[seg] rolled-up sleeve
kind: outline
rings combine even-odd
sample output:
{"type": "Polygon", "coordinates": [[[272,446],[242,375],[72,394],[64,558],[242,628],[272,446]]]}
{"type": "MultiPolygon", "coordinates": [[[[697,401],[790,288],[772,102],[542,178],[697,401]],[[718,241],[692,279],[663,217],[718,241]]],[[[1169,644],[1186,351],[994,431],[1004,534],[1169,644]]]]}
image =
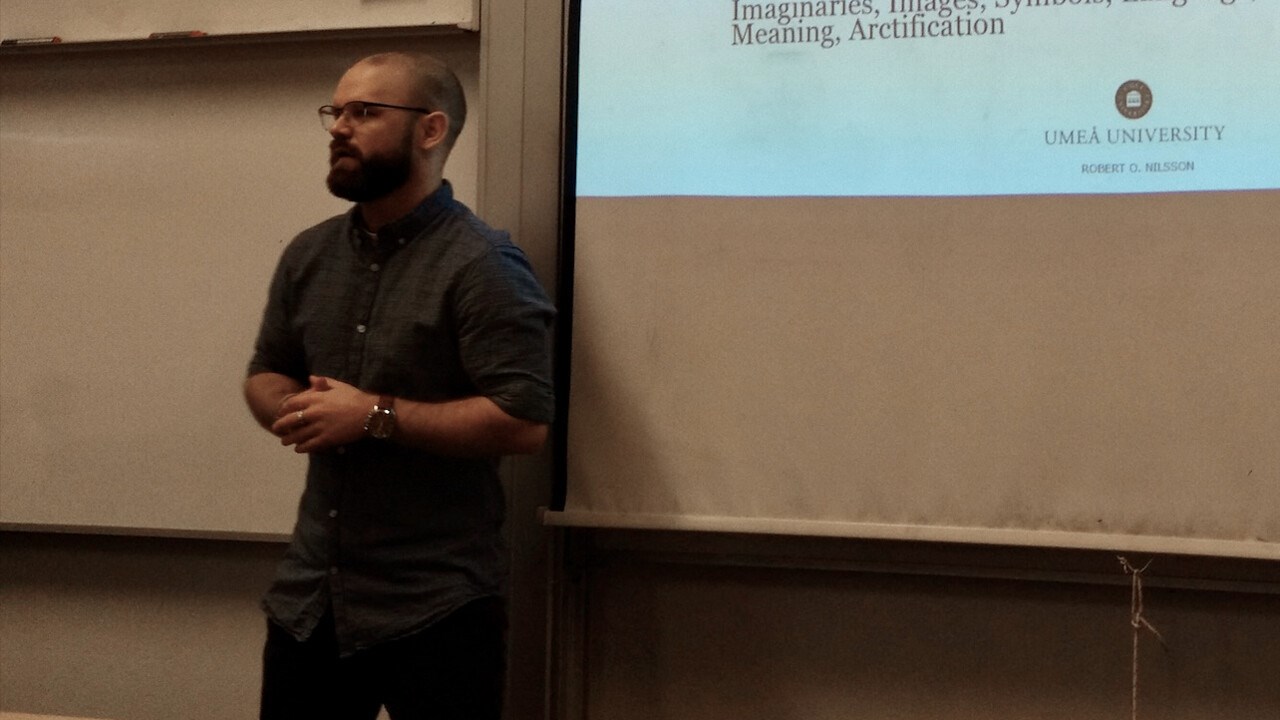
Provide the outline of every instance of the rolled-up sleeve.
{"type": "Polygon", "coordinates": [[[548,423],[554,420],[555,409],[552,373],[552,334],[555,312],[523,253],[511,243],[498,243],[467,265],[459,277],[456,309],[461,359],[465,370],[480,394],[490,399],[510,416],[535,422],[548,423]]]}

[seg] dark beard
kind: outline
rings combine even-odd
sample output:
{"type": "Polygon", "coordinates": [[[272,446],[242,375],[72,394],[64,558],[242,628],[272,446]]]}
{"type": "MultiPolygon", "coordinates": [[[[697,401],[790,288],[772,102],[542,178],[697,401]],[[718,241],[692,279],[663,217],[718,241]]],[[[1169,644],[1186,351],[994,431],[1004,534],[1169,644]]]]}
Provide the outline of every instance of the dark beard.
{"type": "MultiPolygon", "coordinates": [[[[343,199],[355,202],[367,202],[385,197],[405,184],[410,177],[411,169],[410,147],[407,142],[395,155],[360,158],[356,157],[358,165],[355,170],[338,170],[335,166],[331,168],[326,180],[328,188],[333,195],[343,199]]],[[[349,153],[346,157],[355,157],[349,153]]]]}

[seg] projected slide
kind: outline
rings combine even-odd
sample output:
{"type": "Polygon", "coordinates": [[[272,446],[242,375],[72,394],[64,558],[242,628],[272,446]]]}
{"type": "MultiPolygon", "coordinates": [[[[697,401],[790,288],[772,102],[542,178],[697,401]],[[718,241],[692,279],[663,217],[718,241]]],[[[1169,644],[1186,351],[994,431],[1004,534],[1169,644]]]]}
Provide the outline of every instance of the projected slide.
{"type": "Polygon", "coordinates": [[[1164,192],[1280,188],[1280,3],[1272,0],[817,0],[797,2],[748,2],[744,0],[582,0],[577,183],[579,196],[925,196],[1164,192]]]}

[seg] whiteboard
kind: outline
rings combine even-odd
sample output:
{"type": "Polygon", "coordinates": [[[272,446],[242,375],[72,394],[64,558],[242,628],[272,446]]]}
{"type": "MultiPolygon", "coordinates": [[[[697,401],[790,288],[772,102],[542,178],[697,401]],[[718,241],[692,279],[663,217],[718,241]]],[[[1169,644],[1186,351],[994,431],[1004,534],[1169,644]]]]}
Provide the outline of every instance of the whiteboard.
{"type": "Polygon", "coordinates": [[[57,36],[66,42],[145,39],[152,33],[196,30],[215,35],[413,26],[455,26],[466,29],[478,29],[478,0],[273,0],[269,2],[234,0],[219,2],[178,2],[168,0],[6,0],[0,13],[0,38],[21,38],[57,36]]]}
{"type": "MultiPolygon", "coordinates": [[[[0,521],[6,525],[246,534],[289,532],[306,464],[255,424],[243,403],[241,387],[274,264],[288,240],[300,230],[347,208],[324,188],[328,140],[314,110],[330,100],[334,83],[352,61],[372,52],[409,46],[430,50],[455,66],[470,99],[478,100],[478,37],[465,35],[390,42],[325,42],[99,52],[12,54],[0,58],[0,521]]],[[[478,161],[475,122],[483,110],[472,102],[472,122],[460,137],[446,172],[463,203],[475,204],[478,161]]]]}

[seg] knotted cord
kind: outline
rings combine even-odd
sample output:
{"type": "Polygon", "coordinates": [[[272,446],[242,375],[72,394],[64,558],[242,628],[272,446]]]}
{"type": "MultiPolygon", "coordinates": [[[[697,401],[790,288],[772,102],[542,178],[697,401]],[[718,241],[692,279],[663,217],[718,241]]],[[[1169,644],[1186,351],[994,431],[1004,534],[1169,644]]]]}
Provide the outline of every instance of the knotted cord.
{"type": "Polygon", "coordinates": [[[1144,612],[1142,575],[1150,565],[1150,561],[1140,568],[1133,566],[1124,556],[1117,556],[1125,573],[1131,576],[1131,612],[1130,621],[1132,628],[1132,656],[1131,703],[1131,720],[1138,720],[1139,666],[1139,640],[1142,629],[1148,629],[1164,646],[1164,640],[1159,631],[1146,620],[1144,612]]]}

